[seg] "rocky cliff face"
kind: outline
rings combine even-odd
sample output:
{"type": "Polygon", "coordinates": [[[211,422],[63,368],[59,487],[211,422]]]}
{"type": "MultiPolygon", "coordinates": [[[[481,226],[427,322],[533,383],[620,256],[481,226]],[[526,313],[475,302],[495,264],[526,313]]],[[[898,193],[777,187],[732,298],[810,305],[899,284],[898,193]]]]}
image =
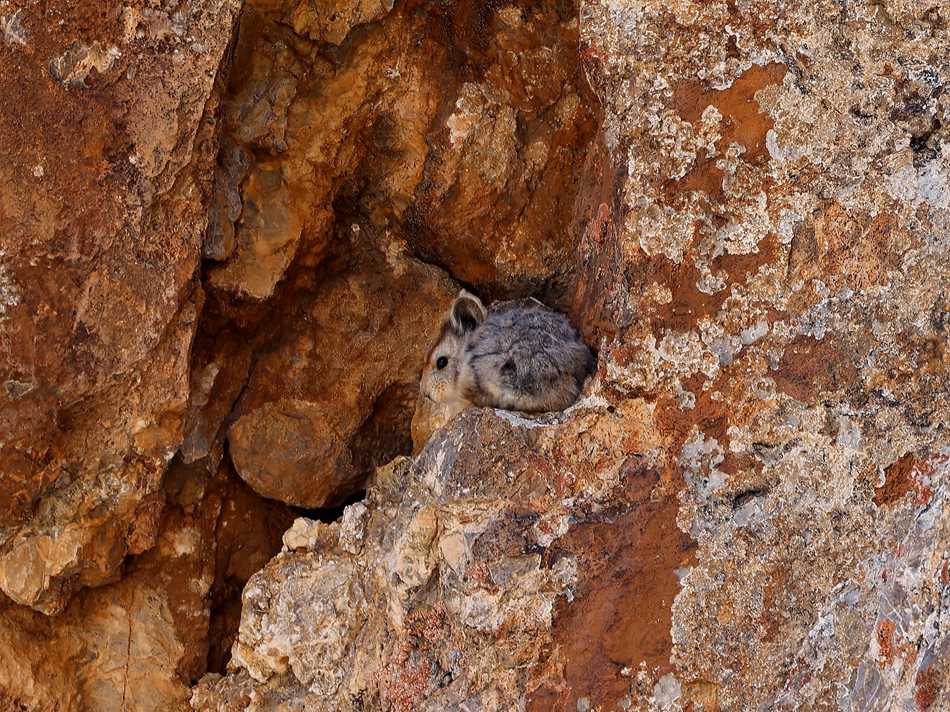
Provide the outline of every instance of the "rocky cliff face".
{"type": "Polygon", "coordinates": [[[950,435],[950,243],[950,13],[938,3],[851,3],[532,1],[185,0],[177,3],[45,3],[0,1],[3,166],[0,179],[0,704],[26,710],[752,710],[756,709],[937,710],[950,708],[950,435]],[[470,409],[408,459],[416,378],[444,311],[460,284],[491,298],[533,294],[569,313],[600,357],[581,402],[565,413],[536,418],[470,409]]]}

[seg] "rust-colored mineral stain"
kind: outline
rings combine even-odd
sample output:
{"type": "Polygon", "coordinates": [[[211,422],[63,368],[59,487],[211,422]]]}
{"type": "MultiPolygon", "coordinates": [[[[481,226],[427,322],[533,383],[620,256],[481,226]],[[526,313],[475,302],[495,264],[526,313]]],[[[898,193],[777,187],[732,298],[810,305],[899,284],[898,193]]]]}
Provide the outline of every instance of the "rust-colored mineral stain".
{"type": "MultiPolygon", "coordinates": [[[[676,331],[689,331],[705,318],[713,318],[731,293],[729,287],[710,294],[697,289],[702,275],[690,259],[677,265],[661,255],[650,259],[636,274],[641,277],[643,288],[653,281],[668,287],[673,297],[669,303],[658,307],[651,321],[653,336],[659,340],[667,330],[676,331]]],[[[714,259],[710,266],[714,273],[725,272],[728,278],[728,284],[742,284],[762,267],[776,262],[783,249],[776,235],[770,234],[760,241],[756,251],[740,255],[724,254],[714,259]]]]}
{"type": "Polygon", "coordinates": [[[720,712],[721,708],[718,699],[720,685],[706,680],[697,680],[684,683],[683,688],[684,698],[687,700],[683,708],[684,712],[720,712]]]}
{"type": "Polygon", "coordinates": [[[602,137],[597,137],[588,148],[577,191],[575,206],[577,214],[571,229],[580,233],[580,251],[587,256],[587,265],[577,274],[570,310],[573,321],[588,343],[596,343],[603,339],[612,340],[616,334],[619,318],[616,305],[618,292],[624,281],[616,278],[623,264],[618,234],[623,223],[622,212],[618,197],[623,193],[621,188],[626,175],[626,168],[616,165],[602,137]]]}
{"type": "Polygon", "coordinates": [[[674,89],[673,104],[683,119],[692,123],[697,123],[708,106],[715,106],[723,117],[721,146],[726,146],[732,140],[746,148],[745,158],[749,161],[767,156],[765,141],[767,133],[774,125],[770,116],[762,111],[755,97],[756,93],[766,87],[780,84],[788,70],[784,64],[773,63],[762,66],[753,66],[745,72],[727,89],[718,91],[706,88],[700,81],[681,81],[674,89]]]}
{"type": "Polygon", "coordinates": [[[789,589],[788,585],[791,574],[788,566],[784,565],[770,567],[770,581],[763,590],[763,598],[762,615],[759,620],[759,625],[763,631],[762,642],[771,643],[777,640],[782,631],[783,613],[788,602],[785,598],[789,589]]]}
{"type": "Polygon", "coordinates": [[[703,193],[714,202],[725,202],[725,195],[722,184],[725,175],[724,171],[716,166],[716,157],[709,158],[704,155],[698,155],[695,162],[685,176],[677,180],[673,179],[667,180],[663,185],[664,194],[668,203],[672,203],[678,195],[684,195],[694,191],[703,193]]]}
{"type": "Polygon", "coordinates": [[[914,487],[915,482],[913,476],[916,460],[912,454],[907,453],[885,469],[885,483],[876,489],[873,501],[879,507],[889,506],[903,499],[914,487]]]}
{"type": "Polygon", "coordinates": [[[912,501],[915,506],[921,507],[930,503],[934,495],[933,488],[929,486],[924,478],[933,472],[931,462],[917,459],[908,453],[884,471],[884,484],[877,488],[874,495],[874,503],[879,507],[885,507],[900,501],[910,492],[914,495],[912,501]]]}
{"type": "Polygon", "coordinates": [[[882,667],[892,664],[894,653],[894,635],[896,628],[895,622],[885,619],[879,624],[876,632],[878,645],[880,652],[880,660],[882,667]]]}
{"type": "Polygon", "coordinates": [[[796,232],[793,238],[789,260],[790,272],[800,281],[819,278],[834,285],[833,277],[837,277],[856,289],[866,289],[873,286],[888,284],[891,270],[899,268],[902,254],[906,247],[906,240],[902,240],[902,230],[892,213],[883,213],[871,218],[853,217],[845,207],[838,203],[831,203],[806,221],[796,232]]]}
{"type": "Polygon", "coordinates": [[[687,563],[694,543],[676,527],[677,499],[670,497],[650,502],[649,493],[659,479],[657,473],[640,467],[635,462],[627,467],[628,491],[632,497],[631,508],[614,518],[580,524],[554,546],[577,559],[579,578],[573,603],[560,602],[555,614],[553,635],[563,664],[563,683],[536,691],[527,709],[535,712],[574,708],[577,699],[587,697],[593,707],[601,703],[608,707],[626,694],[631,681],[620,673],[625,666],[635,671],[641,662],[663,674],[671,670],[671,604],[680,587],[674,571],[687,563]]]}
{"type": "Polygon", "coordinates": [[[822,341],[808,336],[797,336],[786,348],[777,370],[772,376],[778,390],[804,403],[814,402],[822,392],[834,390],[846,384],[854,383],[859,375],[852,355],[835,342],[833,335],[828,334],[822,341]]]}
{"type": "MultiPolygon", "coordinates": [[[[784,64],[773,63],[765,66],[753,66],[739,77],[730,87],[724,90],[708,89],[701,81],[681,81],[674,88],[672,105],[682,118],[697,127],[704,111],[710,106],[714,106],[722,116],[719,131],[718,149],[721,153],[733,141],[745,148],[744,160],[753,163],[761,163],[767,160],[768,153],[765,141],[768,132],[775,125],[770,116],[762,111],[754,95],[765,87],[780,84],[787,70],[784,64]]],[[[677,195],[694,191],[703,193],[715,202],[723,202],[725,198],[722,187],[724,172],[716,166],[716,160],[699,154],[688,173],[680,179],[667,181],[663,187],[668,201],[674,201],[677,195]]]]}
{"type": "Polygon", "coordinates": [[[923,712],[931,709],[939,694],[943,686],[943,678],[934,667],[930,667],[918,673],[915,682],[915,692],[914,699],[918,709],[923,712]]]}
{"type": "Polygon", "coordinates": [[[930,503],[934,495],[934,490],[926,484],[919,482],[915,482],[915,488],[914,486],[915,495],[914,504],[917,506],[924,506],[930,503]]]}

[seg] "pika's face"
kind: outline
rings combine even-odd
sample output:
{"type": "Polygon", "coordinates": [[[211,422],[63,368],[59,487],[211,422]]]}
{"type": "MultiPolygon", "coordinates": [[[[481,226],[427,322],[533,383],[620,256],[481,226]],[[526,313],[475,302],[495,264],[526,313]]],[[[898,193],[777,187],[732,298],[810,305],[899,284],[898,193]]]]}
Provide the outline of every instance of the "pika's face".
{"type": "Polygon", "coordinates": [[[420,392],[422,396],[436,403],[443,403],[462,398],[457,385],[458,380],[459,358],[463,351],[463,337],[452,330],[447,324],[443,328],[442,333],[435,346],[431,349],[424,366],[420,383],[420,392]]]}
{"type": "Polygon", "coordinates": [[[433,432],[447,423],[456,415],[470,405],[460,385],[461,360],[469,336],[485,318],[486,311],[480,300],[463,289],[450,308],[438,339],[428,355],[420,381],[420,396],[412,422],[412,435],[414,450],[418,451],[433,432]]]}

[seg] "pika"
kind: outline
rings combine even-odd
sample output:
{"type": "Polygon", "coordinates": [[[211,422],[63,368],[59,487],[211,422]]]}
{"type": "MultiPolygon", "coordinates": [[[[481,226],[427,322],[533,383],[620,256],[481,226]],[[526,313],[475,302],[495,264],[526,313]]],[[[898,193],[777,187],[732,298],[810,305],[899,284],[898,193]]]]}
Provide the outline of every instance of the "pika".
{"type": "Polygon", "coordinates": [[[595,364],[594,355],[565,316],[531,298],[495,303],[488,310],[476,296],[462,289],[449,309],[439,337],[427,357],[420,383],[420,399],[413,421],[413,441],[417,448],[435,430],[470,405],[534,413],[563,410],[576,401],[595,364]]]}

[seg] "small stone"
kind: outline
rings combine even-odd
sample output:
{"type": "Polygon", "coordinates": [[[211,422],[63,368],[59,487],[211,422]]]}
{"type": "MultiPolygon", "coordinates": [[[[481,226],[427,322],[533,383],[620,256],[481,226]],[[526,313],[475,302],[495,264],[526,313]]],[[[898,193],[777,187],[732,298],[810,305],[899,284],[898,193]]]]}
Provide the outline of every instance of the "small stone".
{"type": "Polygon", "coordinates": [[[362,543],[368,512],[367,508],[361,501],[345,507],[340,526],[339,535],[339,542],[340,548],[356,555],[362,548],[362,543]]]}
{"type": "Polygon", "coordinates": [[[288,530],[284,534],[282,539],[284,550],[310,550],[314,548],[318,539],[318,528],[325,526],[322,522],[302,517],[296,519],[288,530]]]}
{"type": "Polygon", "coordinates": [[[654,701],[661,709],[670,708],[682,697],[682,688],[680,682],[673,673],[668,673],[660,678],[654,689],[654,701]]]}

